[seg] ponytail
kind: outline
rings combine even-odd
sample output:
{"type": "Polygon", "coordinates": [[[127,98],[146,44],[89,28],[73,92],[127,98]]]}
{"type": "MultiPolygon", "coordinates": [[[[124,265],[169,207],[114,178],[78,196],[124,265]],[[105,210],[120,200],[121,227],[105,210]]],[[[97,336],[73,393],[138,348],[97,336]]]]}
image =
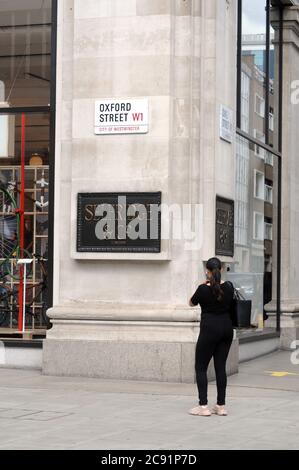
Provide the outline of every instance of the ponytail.
{"type": "Polygon", "coordinates": [[[212,258],[210,259],[209,259],[206,265],[207,268],[211,273],[212,274],[209,280],[210,282],[211,287],[213,295],[214,295],[219,302],[223,299],[223,292],[220,286],[221,282],[221,261],[217,258],[212,258]]]}

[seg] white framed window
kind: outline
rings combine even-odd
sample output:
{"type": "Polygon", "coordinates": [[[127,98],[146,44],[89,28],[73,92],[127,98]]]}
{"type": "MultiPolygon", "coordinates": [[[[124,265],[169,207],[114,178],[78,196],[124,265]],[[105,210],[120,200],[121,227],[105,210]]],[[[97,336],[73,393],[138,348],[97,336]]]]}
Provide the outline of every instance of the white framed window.
{"type": "Polygon", "coordinates": [[[241,97],[241,129],[248,133],[249,131],[249,127],[250,105],[250,82],[251,80],[249,76],[243,70],[241,73],[241,92],[242,90],[241,97]]]}
{"type": "Polygon", "coordinates": [[[254,212],[253,215],[253,238],[256,240],[263,241],[264,239],[264,230],[265,226],[264,219],[264,214],[258,212],[254,212]]]}
{"type": "Polygon", "coordinates": [[[266,240],[268,240],[272,241],[273,239],[273,224],[271,223],[265,222],[264,231],[264,235],[266,240]]]}
{"type": "Polygon", "coordinates": [[[260,95],[256,93],[255,96],[255,111],[260,117],[264,118],[265,116],[265,100],[260,95]]]}
{"type": "Polygon", "coordinates": [[[265,187],[265,201],[271,204],[273,203],[273,187],[269,185],[266,184],[265,187]]]}
{"type": "MultiPolygon", "coordinates": [[[[254,151],[255,155],[262,159],[266,158],[265,157],[265,153],[266,153],[264,149],[257,145],[254,146],[254,151]]],[[[254,132],[254,136],[255,138],[263,143],[265,143],[265,135],[257,130],[258,129],[254,129],[253,132],[254,132]]]]}
{"type": "Polygon", "coordinates": [[[273,166],[273,154],[267,151],[265,153],[264,151],[264,156],[265,164],[267,164],[271,166],[273,166]]]}
{"type": "Polygon", "coordinates": [[[265,199],[265,178],[264,173],[261,172],[255,169],[254,170],[254,197],[258,199],[263,200],[265,199]]]}
{"type": "Polygon", "coordinates": [[[274,131],[274,110],[271,106],[270,108],[269,115],[269,129],[272,131],[274,131]]]}

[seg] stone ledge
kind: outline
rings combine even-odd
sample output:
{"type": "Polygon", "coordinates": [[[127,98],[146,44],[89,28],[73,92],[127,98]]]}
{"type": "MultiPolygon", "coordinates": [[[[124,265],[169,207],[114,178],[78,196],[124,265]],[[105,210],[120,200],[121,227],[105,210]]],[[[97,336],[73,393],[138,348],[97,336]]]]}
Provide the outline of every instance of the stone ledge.
{"type": "Polygon", "coordinates": [[[55,306],[47,310],[47,315],[50,319],[83,320],[93,320],[148,321],[164,321],[169,322],[173,321],[192,322],[197,322],[199,319],[199,313],[198,309],[193,309],[187,306],[181,306],[162,304],[143,304],[103,302],[78,302],[74,301],[67,304],[63,304],[55,306]]]}
{"type": "MultiPolygon", "coordinates": [[[[299,316],[299,301],[297,300],[295,301],[282,301],[281,304],[281,316],[299,316]]],[[[274,314],[276,314],[277,308],[276,300],[274,300],[265,305],[265,309],[267,313],[274,314]]]]}
{"type": "Polygon", "coordinates": [[[275,338],[279,338],[280,334],[273,328],[266,328],[265,330],[261,331],[246,332],[239,334],[237,334],[239,340],[239,344],[243,344],[253,342],[262,341],[275,338]]]}
{"type": "Polygon", "coordinates": [[[264,338],[259,338],[259,340],[247,342],[241,342],[239,349],[239,363],[245,362],[267,355],[276,351],[280,349],[280,340],[279,336],[272,336],[270,335],[264,338]]]}
{"type": "Polygon", "coordinates": [[[139,342],[148,341],[182,343],[196,341],[199,333],[199,322],[173,322],[151,321],[118,321],[114,320],[110,321],[98,320],[52,320],[53,326],[47,333],[47,338],[57,340],[118,341],[139,342]]]}
{"type": "MultiPolygon", "coordinates": [[[[43,358],[43,372],[46,375],[94,377],[107,379],[130,380],[139,380],[184,383],[195,383],[195,350],[196,342],[184,343],[140,342],[91,341],[57,340],[48,339],[44,340],[43,358]]],[[[238,340],[234,340],[230,352],[227,364],[227,371],[230,375],[238,372],[238,340]]],[[[209,380],[214,380],[215,376],[212,361],[208,371],[209,380]]]]}

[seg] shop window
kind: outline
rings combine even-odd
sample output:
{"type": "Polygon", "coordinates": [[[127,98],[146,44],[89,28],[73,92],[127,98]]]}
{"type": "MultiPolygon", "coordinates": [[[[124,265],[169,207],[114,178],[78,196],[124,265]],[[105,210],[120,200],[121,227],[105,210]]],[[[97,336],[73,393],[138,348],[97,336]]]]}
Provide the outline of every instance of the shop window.
{"type": "Polygon", "coordinates": [[[0,328],[7,327],[17,330],[19,313],[18,305],[18,292],[21,276],[17,261],[19,257],[31,258],[32,262],[27,272],[26,295],[26,328],[34,330],[43,329],[48,325],[46,315],[48,291],[48,261],[49,255],[48,246],[49,190],[49,114],[34,114],[23,116],[18,114],[13,115],[14,119],[9,121],[15,124],[9,127],[8,142],[12,137],[14,145],[10,148],[14,151],[0,161],[0,277],[3,286],[0,291],[2,301],[0,305],[0,328]],[[24,212],[23,219],[18,211],[23,207],[24,212]],[[22,240],[21,229],[22,223],[24,227],[24,235],[22,240]],[[22,127],[25,131],[25,139],[22,139],[22,127]],[[26,126],[24,127],[24,116],[26,119],[26,126]]]}
{"type": "MultiPolygon", "coordinates": [[[[278,227],[281,222],[281,214],[277,212],[281,201],[280,183],[281,179],[281,109],[283,57],[280,53],[282,49],[282,31],[279,26],[283,24],[284,8],[285,2],[278,0],[261,0],[253,2],[252,0],[238,0],[237,69],[237,111],[236,116],[237,130],[235,192],[235,244],[234,265],[229,275],[231,279],[241,290],[245,297],[252,300],[252,323],[261,325],[266,318],[264,305],[273,300],[280,311],[280,297],[276,282],[280,280],[280,272],[273,273],[273,269],[279,265],[280,253],[272,245],[273,232],[278,233],[278,227]],[[271,23],[273,17],[271,9],[275,7],[275,22],[271,23]],[[243,250],[248,252],[247,260],[243,259],[243,250]],[[268,150],[272,146],[273,152],[268,150]]],[[[280,318],[277,314],[277,327],[279,330],[280,318]]],[[[276,242],[280,246],[281,240],[276,242]]]]}
{"type": "Polygon", "coordinates": [[[2,91],[3,95],[0,101],[7,103],[10,107],[41,106],[48,106],[50,102],[51,62],[51,0],[22,0],[1,2],[0,9],[0,79],[3,85],[2,91]]]}
{"type": "Polygon", "coordinates": [[[52,35],[56,27],[52,22],[57,8],[57,0],[0,1],[0,283],[0,329],[7,328],[14,329],[7,334],[21,333],[22,329],[22,305],[19,296],[23,282],[22,270],[17,262],[21,257],[32,260],[26,269],[26,308],[23,314],[26,329],[32,330],[32,334],[43,335],[49,324],[46,314],[47,309],[52,303],[52,267],[53,255],[48,236],[48,227],[51,213],[50,208],[49,195],[54,188],[49,176],[54,160],[54,144],[50,128],[51,113],[56,111],[51,105],[55,103],[54,92],[51,96],[51,83],[55,77],[51,57],[56,51],[52,49],[52,35]]]}

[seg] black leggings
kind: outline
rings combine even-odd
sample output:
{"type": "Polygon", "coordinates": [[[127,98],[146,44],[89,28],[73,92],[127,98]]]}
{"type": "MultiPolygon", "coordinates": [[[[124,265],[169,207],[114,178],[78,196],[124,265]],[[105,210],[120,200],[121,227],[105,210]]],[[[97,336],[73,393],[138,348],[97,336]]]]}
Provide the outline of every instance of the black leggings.
{"type": "Polygon", "coordinates": [[[200,328],[200,333],[196,344],[195,365],[196,376],[200,405],[207,405],[208,401],[207,396],[208,381],[207,380],[207,369],[211,359],[213,356],[216,376],[217,392],[217,405],[225,405],[225,399],[227,382],[226,367],[226,363],[233,337],[233,332],[232,323],[229,315],[223,314],[205,314],[201,321],[200,328]]]}

